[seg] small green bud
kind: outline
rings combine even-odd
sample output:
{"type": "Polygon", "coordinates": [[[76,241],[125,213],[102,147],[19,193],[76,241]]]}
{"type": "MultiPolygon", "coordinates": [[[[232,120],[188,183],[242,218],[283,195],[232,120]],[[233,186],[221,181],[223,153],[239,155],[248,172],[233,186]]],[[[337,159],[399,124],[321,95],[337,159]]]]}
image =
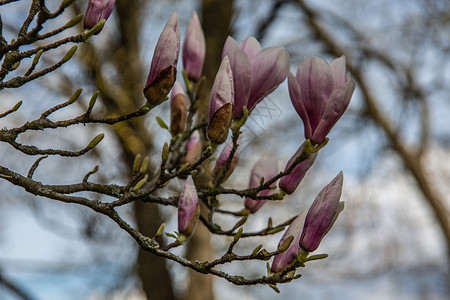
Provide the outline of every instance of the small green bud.
{"type": "Polygon", "coordinates": [[[292,242],[294,238],[294,236],[290,236],[284,240],[282,244],[278,247],[278,251],[283,252],[287,250],[292,242]]]}
{"type": "Polygon", "coordinates": [[[185,163],[187,164],[184,164],[181,168],[179,172],[183,172],[188,168],[190,164],[189,163],[185,163]]]}
{"type": "Polygon", "coordinates": [[[71,104],[75,102],[79,97],[82,91],[82,88],[78,88],[80,89],[77,89],[73,95],[72,95],[68,101],[71,104]]]}
{"type": "Polygon", "coordinates": [[[91,98],[88,105],[88,109],[91,110],[95,104],[98,96],[99,95],[99,91],[98,91],[94,92],[94,93],[91,98]]]}
{"type": "Polygon", "coordinates": [[[65,27],[68,28],[72,27],[79,23],[83,18],[83,14],[80,14],[70,20],[66,23],[65,27]]]}
{"type": "Polygon", "coordinates": [[[283,228],[285,227],[277,227],[279,228],[275,228],[268,231],[268,234],[274,234],[279,232],[285,229],[283,228]]]}
{"type": "Polygon", "coordinates": [[[261,177],[260,180],[260,185],[263,185],[265,181],[264,177],[261,177]]]}
{"type": "Polygon", "coordinates": [[[164,231],[165,227],[165,223],[162,223],[159,227],[155,235],[155,237],[157,237],[161,236],[164,231]]]}
{"type": "Polygon", "coordinates": [[[240,227],[235,236],[234,237],[234,243],[237,243],[241,237],[243,231],[243,227],[240,227]]]}
{"type": "Polygon", "coordinates": [[[62,59],[61,62],[64,63],[71,59],[72,57],[75,53],[77,49],[77,45],[73,45],[75,46],[72,46],[62,59]]]}
{"type": "Polygon", "coordinates": [[[12,66],[12,70],[13,70],[17,69],[20,65],[20,61],[17,62],[13,64],[15,65],[12,66]]]}
{"type": "Polygon", "coordinates": [[[133,165],[133,172],[138,172],[140,168],[141,162],[141,154],[137,154],[135,157],[133,165]]]}
{"type": "Polygon", "coordinates": [[[269,217],[268,222],[267,228],[270,229],[274,228],[273,227],[273,221],[271,217],[269,217]]]}
{"type": "Polygon", "coordinates": [[[155,117],[155,118],[159,126],[163,129],[169,130],[169,129],[166,123],[158,116],[155,117]]]}
{"type": "Polygon", "coordinates": [[[253,256],[257,254],[262,247],[264,245],[261,244],[257,246],[252,252],[252,254],[253,256]]]}
{"type": "Polygon", "coordinates": [[[138,190],[144,186],[147,181],[147,180],[148,179],[144,178],[142,179],[133,187],[132,191],[134,192],[138,190]]]}
{"type": "Polygon", "coordinates": [[[243,216],[234,226],[232,230],[234,230],[239,227],[243,225],[247,220],[248,216],[243,216]]]}
{"type": "Polygon", "coordinates": [[[162,153],[162,161],[165,162],[168,160],[169,152],[169,146],[167,142],[165,142],[163,146],[162,153]]]}
{"type": "Polygon", "coordinates": [[[38,63],[43,52],[42,48],[41,50],[38,51],[35,55],[33,59],[32,64],[33,66],[37,64],[38,63]]]}
{"type": "Polygon", "coordinates": [[[19,101],[19,102],[15,104],[15,106],[10,110],[14,111],[17,111],[20,107],[22,104],[22,100],[19,101]]]}
{"type": "Polygon", "coordinates": [[[140,168],[140,173],[146,173],[148,169],[149,163],[149,157],[147,156],[143,159],[142,164],[140,168]]]}
{"type": "Polygon", "coordinates": [[[269,262],[266,262],[267,275],[270,276],[272,274],[271,269],[269,262]]]}
{"type": "Polygon", "coordinates": [[[63,0],[60,6],[61,8],[65,8],[71,5],[75,0],[63,0]]]}
{"type": "Polygon", "coordinates": [[[99,169],[98,165],[96,165],[91,172],[93,174],[95,174],[98,170],[99,169]]]}
{"type": "Polygon", "coordinates": [[[104,138],[104,134],[102,133],[93,138],[89,144],[87,146],[88,149],[92,149],[93,148],[104,138]]]}
{"type": "Polygon", "coordinates": [[[293,270],[289,272],[285,275],[287,276],[285,277],[292,278],[295,276],[296,270],[293,270]]]}
{"type": "Polygon", "coordinates": [[[306,258],[305,262],[310,261],[324,259],[328,257],[328,254],[319,254],[317,255],[313,255],[307,258],[306,258]]]}
{"type": "Polygon", "coordinates": [[[85,34],[85,38],[87,39],[89,38],[97,32],[103,27],[106,22],[106,20],[104,19],[102,19],[93,27],[88,31],[85,34]]]}
{"type": "Polygon", "coordinates": [[[168,237],[172,237],[171,238],[177,239],[177,236],[174,234],[165,232],[167,233],[164,234],[168,237]]]}
{"type": "Polygon", "coordinates": [[[280,291],[275,284],[269,284],[269,288],[270,286],[275,292],[280,293],[280,291]]]}

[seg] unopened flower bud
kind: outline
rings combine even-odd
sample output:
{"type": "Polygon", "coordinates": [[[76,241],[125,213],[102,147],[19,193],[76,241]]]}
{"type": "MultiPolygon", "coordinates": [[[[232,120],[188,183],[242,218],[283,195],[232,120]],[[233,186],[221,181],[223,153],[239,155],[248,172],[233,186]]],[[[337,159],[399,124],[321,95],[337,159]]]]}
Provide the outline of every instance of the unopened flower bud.
{"type": "Polygon", "coordinates": [[[324,187],[318,195],[307,213],[303,231],[300,238],[300,247],[306,251],[311,252],[315,251],[323,238],[328,232],[334,224],[339,214],[343,208],[343,202],[339,202],[341,196],[343,183],[343,175],[341,171],[328,185],[324,187]]]}
{"type": "Polygon", "coordinates": [[[288,238],[292,236],[293,238],[288,247],[285,251],[275,256],[271,267],[271,271],[275,273],[282,271],[285,267],[295,259],[295,255],[300,252],[299,240],[302,233],[305,221],[307,211],[304,211],[293,220],[286,231],[278,244],[278,248],[282,247],[285,242],[288,238]]]}
{"type": "Polygon", "coordinates": [[[200,211],[197,192],[195,185],[193,181],[192,176],[189,175],[186,180],[185,184],[182,190],[179,198],[178,207],[178,229],[179,233],[189,237],[194,231],[199,217],[200,211]]]}
{"type": "Polygon", "coordinates": [[[191,165],[195,163],[200,157],[202,149],[202,145],[200,137],[198,130],[195,130],[188,139],[186,143],[185,150],[185,152],[182,158],[182,163],[187,163],[191,165]]]}
{"type": "Polygon", "coordinates": [[[178,15],[174,12],[167,22],[158,40],[154,53],[149,73],[144,91],[144,94],[149,104],[153,105],[157,105],[164,101],[166,97],[169,93],[176,79],[176,69],[180,46],[180,35],[178,23],[178,15]]]}
{"type": "Polygon", "coordinates": [[[173,136],[183,132],[185,128],[186,124],[187,116],[187,109],[186,98],[182,88],[178,81],[175,81],[172,91],[171,95],[170,104],[170,111],[171,119],[170,130],[173,136]]]}
{"type": "MultiPolygon", "coordinates": [[[[292,194],[295,190],[307,172],[313,164],[319,152],[317,152],[310,154],[310,157],[299,163],[293,168],[292,173],[282,177],[278,186],[288,194],[292,194]]],[[[285,170],[289,169],[296,160],[302,155],[305,143],[300,146],[300,147],[294,155],[288,162],[286,166],[285,170]]]]}
{"type": "Polygon", "coordinates": [[[215,79],[211,92],[210,105],[209,120],[207,132],[208,138],[213,142],[217,144],[222,144],[227,138],[230,124],[232,119],[234,98],[233,78],[228,57],[226,55],[222,61],[215,79]]]}
{"type": "Polygon", "coordinates": [[[185,38],[183,46],[182,56],[184,69],[188,78],[197,81],[201,77],[203,65],[205,58],[206,49],[205,38],[204,33],[197,15],[196,12],[194,12],[187,26],[185,38]]]}
{"type": "Polygon", "coordinates": [[[226,181],[233,172],[238,162],[239,156],[240,150],[239,152],[240,147],[239,146],[240,139],[239,137],[237,144],[238,142],[238,146],[231,160],[231,162],[228,170],[225,170],[227,166],[226,163],[231,153],[233,146],[233,142],[234,141],[230,140],[223,149],[218,158],[212,172],[213,172],[213,177],[216,178],[221,175],[222,172],[226,172],[224,176],[222,182],[226,181]]]}
{"type": "MultiPolygon", "coordinates": [[[[266,156],[264,156],[258,160],[252,170],[250,177],[249,184],[249,188],[255,188],[261,185],[261,179],[269,180],[274,177],[278,174],[278,166],[276,161],[266,156]]],[[[255,213],[267,200],[255,200],[247,197],[245,201],[245,207],[251,211],[251,213],[255,213]]],[[[266,196],[272,194],[270,189],[260,191],[257,195],[260,196],[266,196]]],[[[270,186],[275,186],[277,182],[275,182],[270,186]]]]}

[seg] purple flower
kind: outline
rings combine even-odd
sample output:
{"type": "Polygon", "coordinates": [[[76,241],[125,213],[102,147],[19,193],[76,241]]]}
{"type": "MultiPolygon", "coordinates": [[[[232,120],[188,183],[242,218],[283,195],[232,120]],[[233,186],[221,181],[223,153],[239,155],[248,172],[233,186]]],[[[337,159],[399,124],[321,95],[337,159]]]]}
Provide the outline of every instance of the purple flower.
{"type": "Polygon", "coordinates": [[[170,91],[176,79],[176,70],[180,46],[180,35],[178,23],[178,15],[174,12],[167,22],[158,40],[154,53],[144,92],[144,94],[148,101],[152,105],[157,105],[163,102],[170,91]]]}
{"type": "MultiPolygon", "coordinates": [[[[249,188],[254,188],[260,186],[261,178],[264,178],[264,182],[265,181],[269,180],[277,175],[279,170],[276,161],[265,156],[262,156],[256,163],[251,172],[249,183],[249,188]]],[[[251,213],[255,213],[267,200],[254,200],[248,197],[247,197],[245,201],[245,207],[250,210],[251,213]]],[[[271,194],[272,189],[261,190],[257,195],[260,196],[266,196],[271,194]]],[[[275,186],[276,184],[275,182],[270,186],[275,186]]]]}
{"type": "Polygon", "coordinates": [[[187,109],[186,98],[183,90],[180,84],[176,80],[172,90],[170,102],[170,112],[171,118],[170,131],[174,136],[184,131],[186,125],[187,115],[187,109]]]}
{"type": "Polygon", "coordinates": [[[229,56],[234,81],[235,99],[234,118],[238,118],[242,117],[242,109],[245,105],[250,113],[257,104],[280,85],[279,84],[285,80],[289,72],[290,63],[287,51],[281,47],[270,47],[262,49],[258,41],[253,37],[249,37],[244,41],[239,44],[231,37],[228,37],[223,48],[222,57],[229,56]]]}
{"type": "MultiPolygon", "coordinates": [[[[113,10],[114,6],[116,0],[90,0],[87,7],[84,18],[84,29],[90,29],[94,27],[97,23],[103,19],[107,20],[111,14],[113,10]]],[[[95,34],[99,34],[102,29],[99,29],[95,34]]]]}
{"type": "Polygon", "coordinates": [[[316,57],[306,60],[299,66],[295,78],[292,73],[289,73],[288,80],[289,92],[291,100],[297,112],[303,121],[304,125],[304,130],[306,139],[310,139],[314,144],[319,144],[323,142],[332,128],[345,111],[349,103],[355,87],[355,83],[351,80],[350,76],[346,71],[345,57],[341,56],[329,64],[323,59],[316,57]]]}
{"type": "Polygon", "coordinates": [[[229,127],[231,122],[234,99],[233,77],[228,57],[226,55],[222,60],[222,61],[215,79],[211,92],[209,112],[209,121],[207,131],[208,138],[213,142],[217,144],[222,144],[227,139],[229,127]]]}
{"type": "MultiPolygon", "coordinates": [[[[217,160],[212,172],[214,178],[218,177],[225,168],[226,167],[226,163],[231,153],[231,151],[233,147],[233,142],[231,139],[225,146],[222,151],[217,160]]],[[[240,150],[239,152],[240,147],[238,146],[231,161],[230,167],[224,176],[223,181],[222,179],[223,182],[227,180],[234,170],[237,164],[239,157],[240,150]]],[[[239,137],[237,143],[239,146],[241,137],[239,137]]]]}
{"type": "Polygon", "coordinates": [[[306,211],[304,211],[295,218],[290,225],[279,242],[278,247],[280,247],[285,240],[290,236],[293,236],[294,238],[291,243],[287,250],[275,256],[271,267],[271,271],[275,273],[282,271],[295,257],[295,254],[300,252],[301,249],[299,245],[299,240],[305,223],[306,211]]]}
{"type": "Polygon", "coordinates": [[[200,78],[205,58],[206,47],[205,42],[205,38],[204,33],[199,20],[198,16],[196,12],[194,12],[188,24],[186,31],[183,47],[182,56],[184,69],[186,73],[189,78],[196,81],[200,78]]]}
{"type": "Polygon", "coordinates": [[[331,228],[336,220],[340,212],[343,208],[343,202],[339,202],[342,193],[343,175],[341,171],[328,185],[324,187],[318,195],[307,213],[304,228],[300,238],[300,242],[299,243],[300,247],[306,251],[311,252],[315,251],[318,247],[321,241],[331,228]]]}
{"type": "MultiPolygon", "coordinates": [[[[292,173],[282,177],[279,184],[279,187],[289,194],[293,193],[309,169],[313,164],[319,152],[316,152],[311,154],[309,158],[303,161],[298,164],[293,168],[292,173]]],[[[298,157],[302,154],[305,143],[303,143],[298,150],[294,155],[288,162],[284,170],[288,170],[298,157]]]]}
{"type": "Polygon", "coordinates": [[[186,236],[190,236],[194,231],[199,217],[200,211],[197,192],[191,174],[187,178],[183,188],[180,195],[178,205],[178,231],[186,236]]]}
{"type": "Polygon", "coordinates": [[[188,163],[191,165],[195,163],[200,157],[200,156],[202,149],[202,145],[200,136],[198,130],[195,130],[188,139],[186,143],[185,150],[185,152],[182,158],[182,162],[184,163],[188,163]]]}

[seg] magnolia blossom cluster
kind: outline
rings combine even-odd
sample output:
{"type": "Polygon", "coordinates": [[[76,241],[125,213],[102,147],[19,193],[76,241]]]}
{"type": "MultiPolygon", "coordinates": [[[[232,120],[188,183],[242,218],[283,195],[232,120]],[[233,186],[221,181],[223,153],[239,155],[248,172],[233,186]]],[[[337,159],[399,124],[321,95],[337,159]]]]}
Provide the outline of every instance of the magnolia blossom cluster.
{"type": "MultiPolygon", "coordinates": [[[[281,47],[262,47],[253,36],[239,42],[229,36],[224,45],[221,60],[209,97],[209,115],[206,131],[186,129],[188,106],[183,88],[176,80],[180,45],[180,34],[177,14],[173,12],[165,26],[156,45],[144,91],[148,106],[153,107],[165,101],[170,91],[170,131],[173,136],[188,133],[181,162],[192,165],[201,158],[205,136],[213,147],[226,142],[232,123],[245,120],[258,104],[287,78],[290,99],[303,124],[305,140],[280,173],[276,160],[266,156],[259,159],[251,171],[248,186],[249,190],[256,189],[255,196],[246,196],[243,214],[256,214],[278,186],[281,191],[278,195],[292,194],[316,160],[319,151],[328,141],[327,135],[346,110],[355,88],[355,84],[346,69],[345,57],[340,57],[329,63],[318,57],[307,58],[299,65],[295,76],[290,71],[290,60],[287,51],[281,47]]],[[[284,234],[279,245],[291,240],[289,246],[274,257],[271,272],[280,272],[294,262],[296,255],[315,251],[323,238],[333,225],[344,204],[340,200],[343,182],[342,172],[322,189],[309,209],[296,217],[284,234]]],[[[182,48],[183,70],[187,81],[195,83],[200,80],[206,53],[205,38],[198,16],[194,13],[188,24],[182,48]]],[[[185,181],[178,202],[178,232],[187,238],[193,233],[199,216],[199,198],[193,178],[189,175],[185,181]]],[[[232,173],[238,162],[240,137],[228,142],[210,169],[213,184],[223,184],[232,173]]],[[[85,18],[85,27],[90,28],[110,15],[115,1],[90,0],[85,18]]]]}

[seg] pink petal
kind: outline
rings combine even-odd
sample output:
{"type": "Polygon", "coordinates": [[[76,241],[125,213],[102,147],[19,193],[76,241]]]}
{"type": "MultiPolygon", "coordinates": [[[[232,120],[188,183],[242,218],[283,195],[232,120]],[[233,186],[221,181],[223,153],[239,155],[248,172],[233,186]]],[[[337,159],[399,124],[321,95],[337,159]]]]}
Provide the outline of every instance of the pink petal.
{"type": "Polygon", "coordinates": [[[307,139],[311,138],[312,134],[309,118],[302,99],[301,94],[300,86],[297,80],[291,72],[290,72],[288,76],[288,85],[290,98],[298,114],[302,120],[304,126],[305,138],[307,139]]]}
{"type": "Polygon", "coordinates": [[[250,89],[252,82],[252,66],[250,61],[246,53],[239,48],[236,47],[231,49],[227,56],[229,58],[233,76],[233,82],[235,95],[234,108],[234,118],[241,118],[243,114],[243,107],[247,105],[250,93],[250,89]]]}
{"type": "Polygon", "coordinates": [[[250,35],[247,39],[240,43],[240,46],[243,51],[247,53],[248,57],[252,60],[256,55],[258,53],[262,51],[261,45],[260,44],[257,40],[257,39],[251,36],[250,35]]]}
{"type": "Polygon", "coordinates": [[[286,50],[281,47],[268,47],[255,55],[251,61],[253,68],[253,81],[248,104],[248,110],[251,111],[254,107],[277,87],[281,83],[285,80],[289,72],[290,64],[289,56],[286,50]]]}
{"type": "Polygon", "coordinates": [[[348,106],[353,93],[356,86],[353,81],[347,81],[344,85],[337,87],[333,92],[324,109],[322,117],[317,127],[312,136],[311,141],[315,143],[321,143],[326,137],[332,128],[343,114],[348,106]]]}
{"type": "Polygon", "coordinates": [[[306,60],[301,68],[300,79],[302,81],[299,81],[302,95],[303,102],[308,113],[309,119],[311,126],[312,132],[314,132],[321,118],[325,106],[334,88],[333,73],[328,63],[323,59],[316,57],[312,57],[310,60],[306,60]]]}

